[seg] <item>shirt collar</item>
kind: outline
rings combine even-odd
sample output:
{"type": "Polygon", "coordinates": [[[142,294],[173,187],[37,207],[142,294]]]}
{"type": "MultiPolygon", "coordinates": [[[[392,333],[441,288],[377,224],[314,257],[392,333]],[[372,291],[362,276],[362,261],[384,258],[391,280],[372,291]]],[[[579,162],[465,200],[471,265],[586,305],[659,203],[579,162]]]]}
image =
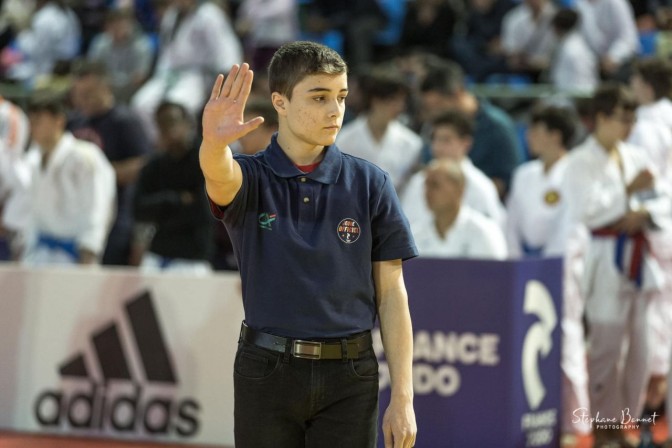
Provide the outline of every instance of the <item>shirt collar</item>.
{"type": "Polygon", "coordinates": [[[328,184],[335,184],[341,171],[342,161],[341,153],[335,144],[325,148],[325,155],[319,166],[312,172],[307,174],[298,169],[285,153],[277,142],[277,133],[272,136],[271,142],[265,153],[265,158],[272,171],[279,177],[288,178],[303,176],[321,183],[328,184]]]}

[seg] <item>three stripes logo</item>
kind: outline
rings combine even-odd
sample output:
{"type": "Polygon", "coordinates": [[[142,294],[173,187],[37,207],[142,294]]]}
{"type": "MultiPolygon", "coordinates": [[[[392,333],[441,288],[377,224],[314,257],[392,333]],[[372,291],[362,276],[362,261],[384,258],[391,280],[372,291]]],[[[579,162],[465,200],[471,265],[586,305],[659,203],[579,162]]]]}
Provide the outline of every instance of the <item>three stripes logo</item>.
{"type": "Polygon", "coordinates": [[[47,390],[39,394],[34,405],[34,416],[41,426],[59,428],[66,424],[73,429],[113,431],[127,433],[138,433],[143,431],[148,434],[194,436],[199,428],[198,414],[202,406],[192,398],[176,399],[177,374],[163,336],[157,315],[149,292],[144,292],[126,302],[124,311],[134,343],[135,350],[125,350],[119,322],[110,322],[91,336],[93,358],[98,367],[96,376],[90,367],[95,367],[82,351],[59,366],[59,372],[64,384],[75,385],[74,390],[47,390]]]}

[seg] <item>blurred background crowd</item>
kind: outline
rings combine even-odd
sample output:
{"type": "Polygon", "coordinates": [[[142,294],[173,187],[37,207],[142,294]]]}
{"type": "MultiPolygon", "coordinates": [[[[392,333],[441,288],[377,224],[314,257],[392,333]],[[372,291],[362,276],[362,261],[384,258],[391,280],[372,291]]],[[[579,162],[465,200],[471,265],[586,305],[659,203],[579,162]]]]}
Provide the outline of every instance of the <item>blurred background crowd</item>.
{"type": "MultiPolygon", "coordinates": [[[[579,236],[571,236],[560,209],[581,196],[564,190],[569,149],[578,146],[631,144],[645,160],[624,184],[628,193],[672,190],[672,0],[0,0],[0,260],[20,260],[29,265],[86,263],[207,274],[216,270],[236,270],[236,262],[225,228],[211,217],[198,160],[200,115],[215,76],[246,60],[256,72],[246,116],[264,116],[264,126],[234,144],[234,151],[252,154],[264,149],[278,126],[264,74],[271,56],[283,43],[301,39],[319,41],[341,52],[350,68],[346,115],[337,143],[342,151],[370,160],[389,173],[410,222],[421,256],[499,259],[555,255],[577,260],[582,254],[579,236]]],[[[658,369],[647,400],[652,409],[661,407],[669,356],[658,369]]],[[[656,314],[671,317],[669,289],[656,314]]],[[[662,251],[658,258],[669,278],[672,254],[662,251]]],[[[632,217],[628,234],[643,230],[645,222],[632,217]]],[[[671,348],[669,323],[661,322],[661,336],[671,348]]],[[[567,278],[566,289],[581,282],[567,278]]]]}

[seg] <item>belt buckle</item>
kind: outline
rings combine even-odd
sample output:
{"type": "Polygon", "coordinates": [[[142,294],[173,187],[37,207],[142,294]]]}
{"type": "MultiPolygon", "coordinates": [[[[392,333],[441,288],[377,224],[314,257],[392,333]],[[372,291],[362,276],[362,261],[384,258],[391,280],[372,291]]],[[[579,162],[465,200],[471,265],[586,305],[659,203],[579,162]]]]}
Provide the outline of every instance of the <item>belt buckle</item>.
{"type": "Polygon", "coordinates": [[[293,356],[299,358],[318,360],[321,359],[321,351],[322,343],[320,342],[309,341],[299,340],[295,340],[293,344],[293,356]]]}

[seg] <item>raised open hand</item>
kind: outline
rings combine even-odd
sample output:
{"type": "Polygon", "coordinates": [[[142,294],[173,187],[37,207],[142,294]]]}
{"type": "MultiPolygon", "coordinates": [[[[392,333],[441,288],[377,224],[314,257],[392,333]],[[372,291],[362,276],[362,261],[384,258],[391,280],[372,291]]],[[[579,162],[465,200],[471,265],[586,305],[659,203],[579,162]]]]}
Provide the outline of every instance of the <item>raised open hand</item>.
{"type": "Polygon", "coordinates": [[[225,80],[223,75],[219,74],[213,86],[210,98],[205,106],[202,120],[203,130],[203,142],[209,146],[222,148],[237,140],[260,126],[264,121],[262,117],[257,117],[245,123],[243,115],[246,102],[249,96],[253,79],[253,72],[245,62],[242,66],[234,65],[225,80]]]}

